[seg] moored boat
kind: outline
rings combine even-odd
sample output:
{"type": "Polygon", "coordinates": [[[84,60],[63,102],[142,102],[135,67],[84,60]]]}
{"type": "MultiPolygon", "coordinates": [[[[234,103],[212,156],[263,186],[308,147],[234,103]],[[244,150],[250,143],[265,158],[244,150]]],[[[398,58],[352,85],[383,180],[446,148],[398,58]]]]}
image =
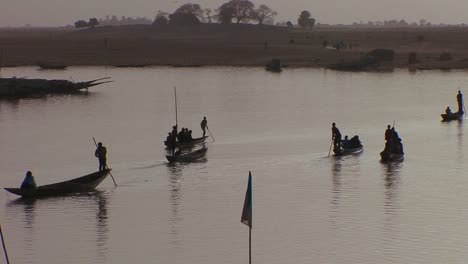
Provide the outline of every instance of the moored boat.
{"type": "Polygon", "coordinates": [[[176,162],[191,162],[204,158],[207,151],[207,148],[205,147],[202,148],[192,152],[183,153],[174,155],[166,155],[167,160],[171,163],[176,162]]]}
{"type": "Polygon", "coordinates": [[[95,189],[107,176],[110,173],[111,169],[105,169],[105,170],[96,172],[77,178],[70,180],[52,184],[40,186],[36,188],[27,189],[17,188],[3,188],[9,192],[26,198],[33,197],[38,197],[57,196],[80,192],[89,191],[95,189]]]}
{"type": "Polygon", "coordinates": [[[457,112],[453,113],[448,113],[442,114],[441,113],[442,121],[446,121],[461,120],[464,118],[464,113],[462,112],[457,112]]]}
{"type": "Polygon", "coordinates": [[[181,142],[183,143],[176,142],[176,144],[174,147],[171,143],[171,142],[164,141],[165,146],[169,149],[174,148],[187,148],[192,147],[198,144],[204,143],[208,136],[204,136],[204,137],[195,138],[193,139],[189,142],[181,142]]]}

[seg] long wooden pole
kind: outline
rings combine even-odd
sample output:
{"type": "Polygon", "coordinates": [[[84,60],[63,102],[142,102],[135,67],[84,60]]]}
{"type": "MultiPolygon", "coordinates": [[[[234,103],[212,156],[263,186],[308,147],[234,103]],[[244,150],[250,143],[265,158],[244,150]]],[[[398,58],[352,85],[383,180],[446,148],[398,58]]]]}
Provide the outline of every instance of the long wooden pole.
{"type": "Polygon", "coordinates": [[[177,98],[176,87],[174,86],[175,102],[175,106],[176,122],[176,126],[178,130],[178,119],[177,104],[177,98]]]}
{"type": "Polygon", "coordinates": [[[5,243],[3,233],[1,228],[1,224],[0,227],[0,232],[2,244],[3,248],[7,263],[7,264],[11,263],[9,261],[9,259],[5,243]]]}
{"type": "Polygon", "coordinates": [[[251,229],[253,228],[249,227],[249,264],[251,264],[251,229]]]}
{"type": "Polygon", "coordinates": [[[213,140],[214,143],[215,141],[215,140],[211,132],[208,127],[207,125],[206,127],[209,133],[213,140]]]}
{"type": "Polygon", "coordinates": [[[329,158],[330,155],[333,143],[333,137],[332,137],[330,146],[328,156],[329,158]]]}
{"type": "MultiPolygon", "coordinates": [[[[111,172],[109,170],[109,173],[115,185],[116,188],[117,186],[116,182],[111,172]]],[[[96,147],[97,147],[97,144],[95,139],[93,136],[93,140],[96,147]]],[[[106,168],[109,169],[107,165],[106,163],[106,168]]]]}

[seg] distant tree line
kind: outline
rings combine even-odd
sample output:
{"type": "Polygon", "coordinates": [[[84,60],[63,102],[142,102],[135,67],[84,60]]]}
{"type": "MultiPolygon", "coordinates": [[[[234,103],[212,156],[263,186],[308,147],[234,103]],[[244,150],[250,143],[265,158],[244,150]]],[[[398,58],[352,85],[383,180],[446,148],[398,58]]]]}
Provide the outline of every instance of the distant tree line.
{"type": "MultiPolygon", "coordinates": [[[[116,15],[108,16],[104,19],[99,19],[93,18],[88,21],[80,20],[74,23],[76,28],[94,27],[98,25],[102,26],[113,25],[151,24],[155,26],[174,25],[195,25],[203,23],[212,23],[231,24],[250,23],[273,25],[274,20],[278,13],[267,5],[262,4],[257,7],[249,0],[229,0],[215,9],[207,8],[202,8],[198,3],[187,3],[182,5],[172,13],[170,13],[159,10],[156,15],[153,21],[143,17],[133,18],[123,16],[119,19],[116,15]]],[[[315,20],[309,11],[303,10],[299,15],[297,21],[297,26],[304,28],[311,28],[315,26],[315,20]]],[[[295,27],[291,21],[275,23],[278,26],[295,27]]]]}
{"type": "Polygon", "coordinates": [[[88,22],[87,22],[84,20],[79,20],[74,23],[75,27],[78,28],[93,28],[99,24],[98,20],[95,18],[90,18],[88,22]]]}

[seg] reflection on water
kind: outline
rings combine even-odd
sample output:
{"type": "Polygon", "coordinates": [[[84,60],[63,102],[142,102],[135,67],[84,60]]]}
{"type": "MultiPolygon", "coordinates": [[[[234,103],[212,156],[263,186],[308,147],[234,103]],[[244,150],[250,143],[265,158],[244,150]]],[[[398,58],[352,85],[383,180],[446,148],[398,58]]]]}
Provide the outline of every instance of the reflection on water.
{"type": "Polygon", "coordinates": [[[185,165],[186,164],[172,163],[168,163],[167,166],[169,185],[169,202],[171,210],[170,220],[171,232],[173,236],[171,243],[175,244],[179,244],[179,238],[178,236],[179,232],[178,227],[178,223],[183,220],[179,215],[179,208],[181,201],[182,175],[182,171],[185,165]]]}
{"type": "Polygon", "coordinates": [[[342,177],[341,171],[342,167],[341,163],[342,157],[336,157],[330,160],[332,160],[332,181],[333,185],[332,194],[332,204],[338,207],[341,190],[341,175],[342,177]]]}
{"type": "Polygon", "coordinates": [[[385,195],[386,199],[385,206],[386,212],[392,212],[394,208],[395,199],[396,201],[398,194],[398,188],[400,184],[400,172],[403,166],[404,162],[391,162],[383,163],[381,162],[385,183],[385,195]]]}

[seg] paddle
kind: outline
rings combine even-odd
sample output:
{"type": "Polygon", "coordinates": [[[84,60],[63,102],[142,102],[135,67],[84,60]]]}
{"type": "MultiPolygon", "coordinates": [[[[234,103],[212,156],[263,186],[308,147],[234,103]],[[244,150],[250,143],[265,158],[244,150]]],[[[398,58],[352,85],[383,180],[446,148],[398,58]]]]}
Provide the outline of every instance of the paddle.
{"type": "Polygon", "coordinates": [[[328,156],[329,158],[330,155],[333,143],[333,137],[332,137],[330,146],[328,156]]]}
{"type": "Polygon", "coordinates": [[[1,224],[0,227],[0,234],[3,248],[5,256],[7,263],[7,264],[11,263],[9,261],[9,259],[5,243],[3,233],[1,228],[1,224]]]}
{"type": "Polygon", "coordinates": [[[213,140],[214,143],[215,141],[215,140],[213,136],[208,127],[207,125],[206,127],[209,133],[213,140]]]}
{"type": "MultiPolygon", "coordinates": [[[[109,170],[109,173],[115,185],[116,188],[117,186],[116,182],[111,172],[109,170]]],[[[93,136],[93,140],[96,147],[97,147],[97,144],[95,139],[93,136]]],[[[107,165],[106,163],[106,169],[109,169],[107,165]]]]}

